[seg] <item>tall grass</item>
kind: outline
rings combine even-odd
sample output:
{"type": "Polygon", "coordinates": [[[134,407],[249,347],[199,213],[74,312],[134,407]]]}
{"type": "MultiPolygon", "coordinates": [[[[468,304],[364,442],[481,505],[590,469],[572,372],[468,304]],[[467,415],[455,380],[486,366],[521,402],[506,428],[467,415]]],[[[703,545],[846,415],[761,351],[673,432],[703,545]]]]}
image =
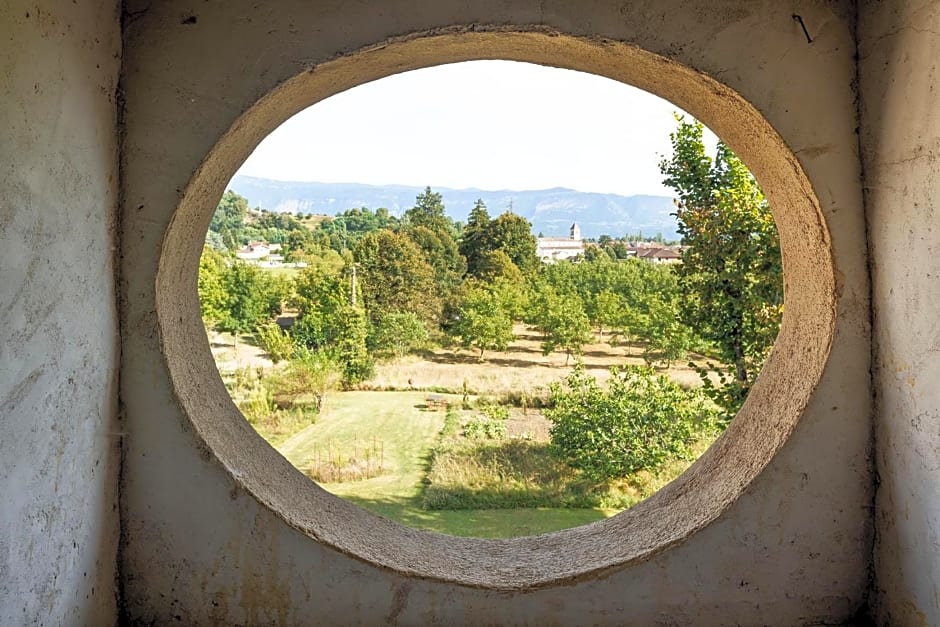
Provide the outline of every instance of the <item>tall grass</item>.
{"type": "Polygon", "coordinates": [[[385,458],[385,443],[373,437],[371,441],[357,441],[341,443],[329,439],[324,446],[315,446],[310,462],[305,472],[312,480],[324,483],[341,483],[374,478],[386,473],[389,468],[385,458]]]}

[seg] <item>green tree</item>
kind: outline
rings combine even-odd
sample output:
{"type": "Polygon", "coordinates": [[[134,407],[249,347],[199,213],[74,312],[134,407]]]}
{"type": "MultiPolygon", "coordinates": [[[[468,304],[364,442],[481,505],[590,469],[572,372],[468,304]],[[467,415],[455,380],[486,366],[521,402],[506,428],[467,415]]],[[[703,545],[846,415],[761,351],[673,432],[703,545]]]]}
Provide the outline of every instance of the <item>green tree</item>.
{"type": "Polygon", "coordinates": [[[219,233],[210,230],[206,232],[205,244],[215,251],[225,251],[227,248],[222,237],[219,233]]]}
{"type": "Polygon", "coordinates": [[[266,375],[264,383],[271,393],[274,404],[283,407],[289,407],[300,398],[313,395],[316,412],[322,411],[327,394],[338,387],[342,379],[342,369],[332,351],[312,351],[305,348],[299,348],[288,362],[285,368],[276,370],[266,375]]]}
{"type": "Polygon", "coordinates": [[[435,231],[425,226],[409,226],[403,233],[409,238],[422,250],[428,263],[434,269],[434,280],[438,296],[442,297],[450,293],[459,283],[466,270],[466,263],[464,257],[460,254],[457,244],[447,231],[435,231]]]}
{"type": "Polygon", "coordinates": [[[457,311],[457,318],[451,328],[453,334],[458,337],[465,348],[473,347],[479,350],[479,360],[483,360],[484,350],[505,350],[513,337],[513,321],[499,294],[486,285],[474,283],[468,286],[457,311]]]}
{"type": "Polygon", "coordinates": [[[410,227],[423,226],[437,233],[447,233],[455,240],[458,234],[455,223],[446,215],[441,193],[432,192],[431,187],[426,187],[424,191],[416,197],[415,205],[404,213],[402,221],[405,226],[410,227]]]}
{"type": "Polygon", "coordinates": [[[227,190],[221,198],[210,222],[209,230],[220,235],[225,246],[230,250],[235,250],[246,242],[245,231],[245,222],[248,212],[248,200],[231,190],[227,190]]]}
{"type": "Polygon", "coordinates": [[[294,355],[296,348],[293,336],[284,332],[276,322],[270,322],[257,327],[255,334],[257,340],[258,346],[264,350],[275,364],[289,359],[294,355]]]}
{"type": "MultiPolygon", "coordinates": [[[[298,317],[291,329],[291,335],[305,348],[309,350],[332,353],[339,364],[344,385],[351,386],[370,377],[374,370],[374,362],[365,342],[369,334],[369,323],[364,310],[360,307],[353,305],[353,284],[349,273],[322,265],[308,267],[295,278],[293,305],[298,311],[298,317]]],[[[362,299],[357,291],[356,300],[362,299]]]]}
{"type": "Polygon", "coordinates": [[[677,299],[655,299],[649,304],[647,313],[643,318],[643,333],[647,340],[647,345],[643,355],[645,361],[649,364],[659,361],[669,365],[680,359],[685,358],[687,351],[691,348],[693,340],[693,334],[690,328],[681,321],[677,299]]]}
{"type": "Polygon", "coordinates": [[[609,248],[605,248],[591,244],[587,244],[584,249],[583,260],[588,262],[609,261],[615,258],[610,255],[609,248]]]}
{"type": "Polygon", "coordinates": [[[251,229],[259,235],[261,239],[267,242],[283,244],[287,242],[291,234],[301,232],[310,233],[309,229],[291,214],[274,212],[262,210],[261,215],[252,220],[251,229]]]}
{"type": "Polygon", "coordinates": [[[525,273],[533,271],[537,268],[539,261],[536,252],[536,239],[531,233],[531,223],[524,218],[509,211],[507,211],[488,223],[486,230],[486,242],[489,250],[502,250],[517,267],[525,273]]]}
{"type": "Polygon", "coordinates": [[[677,128],[670,136],[674,154],[659,165],[666,184],[676,192],[679,229],[685,249],[679,273],[681,287],[684,294],[682,313],[685,322],[714,344],[721,359],[732,371],[736,390],[730,411],[734,410],[747,393],[776,336],[783,307],[782,271],[776,228],[764,196],[750,172],[726,145],[719,142],[715,159],[708,157],[704,148],[702,123],[677,116],[677,128]]]}
{"type": "Polygon", "coordinates": [[[503,276],[499,276],[492,280],[488,284],[489,288],[500,298],[503,308],[513,321],[523,320],[529,307],[529,295],[525,287],[525,283],[520,280],[516,280],[503,276]]]}
{"type": "Polygon", "coordinates": [[[550,403],[552,408],[546,412],[551,422],[551,444],[553,451],[573,467],[579,469],[590,479],[598,483],[627,476],[641,470],[656,471],[670,460],[689,456],[691,442],[715,428],[714,412],[700,390],[685,391],[667,377],[655,373],[652,369],[635,366],[613,371],[605,389],[579,365],[566,379],[564,384],[552,384],[550,403]]]}
{"type": "Polygon", "coordinates": [[[380,317],[374,326],[372,338],[372,344],[376,351],[396,356],[400,358],[412,351],[424,345],[428,339],[428,332],[426,327],[419,317],[412,312],[391,312],[380,317]]]}
{"type": "Polygon", "coordinates": [[[200,259],[198,275],[198,293],[200,300],[201,314],[206,326],[213,327],[225,317],[226,296],[223,278],[226,268],[226,261],[224,256],[206,244],[200,259]]]}
{"type": "Polygon", "coordinates": [[[381,208],[373,211],[365,207],[348,209],[332,218],[324,221],[317,227],[320,233],[327,236],[331,245],[335,250],[340,251],[345,248],[352,248],[362,236],[383,229],[397,230],[400,224],[399,219],[391,215],[387,209],[381,208]]]}
{"type": "Polygon", "coordinates": [[[514,265],[524,273],[529,273],[537,269],[539,263],[536,253],[536,239],[531,233],[531,224],[524,218],[508,211],[491,220],[482,200],[478,200],[470,214],[460,245],[460,251],[467,261],[467,275],[483,279],[487,272],[487,256],[499,251],[505,254],[514,265]]]}
{"type": "Polygon", "coordinates": [[[580,354],[583,345],[591,341],[590,323],[579,296],[567,293],[560,294],[550,285],[542,283],[537,286],[531,299],[530,313],[531,319],[543,334],[542,351],[547,355],[558,347],[566,351],[566,366],[572,355],[580,354]]]}
{"type": "Polygon", "coordinates": [[[338,342],[346,325],[351,295],[349,285],[340,271],[325,265],[311,265],[298,274],[294,282],[294,293],[290,303],[298,312],[296,321],[289,333],[304,346],[310,349],[317,349],[330,346],[338,342]]]}
{"type": "Polygon", "coordinates": [[[319,252],[319,247],[316,242],[314,234],[308,229],[290,231],[287,235],[283,243],[284,256],[286,260],[292,262],[303,261],[308,254],[319,252]]]}
{"type": "Polygon", "coordinates": [[[216,324],[216,329],[232,333],[237,341],[239,335],[253,330],[262,323],[272,319],[280,312],[286,289],[282,282],[257,267],[235,261],[226,266],[221,282],[225,297],[222,316],[216,324]]]}
{"type": "Polygon", "coordinates": [[[481,256],[489,251],[488,234],[487,230],[490,222],[490,217],[483,199],[478,199],[470,213],[459,244],[459,252],[466,259],[467,269],[467,274],[473,276],[480,276],[481,256]]]}
{"type": "Polygon", "coordinates": [[[626,307],[622,297],[609,289],[605,288],[594,297],[594,321],[598,328],[598,333],[602,333],[605,326],[609,329],[618,328],[623,320],[623,311],[626,307]]]}
{"type": "Polygon", "coordinates": [[[480,255],[476,278],[488,283],[493,283],[499,280],[503,280],[515,283],[521,287],[525,282],[525,277],[521,271],[503,250],[496,250],[492,251],[487,251],[480,255]]]}
{"type": "Polygon", "coordinates": [[[369,322],[364,310],[359,307],[349,307],[346,312],[345,319],[337,344],[339,360],[341,364],[343,384],[347,387],[352,386],[371,377],[374,372],[374,360],[368,350],[366,342],[369,334],[369,322]]]}
{"type": "Polygon", "coordinates": [[[364,305],[372,319],[376,321],[389,312],[413,312],[423,321],[436,324],[440,320],[441,302],[436,295],[434,270],[427,262],[422,251],[410,238],[388,230],[382,230],[365,235],[355,246],[353,254],[359,269],[358,277],[364,305]]]}

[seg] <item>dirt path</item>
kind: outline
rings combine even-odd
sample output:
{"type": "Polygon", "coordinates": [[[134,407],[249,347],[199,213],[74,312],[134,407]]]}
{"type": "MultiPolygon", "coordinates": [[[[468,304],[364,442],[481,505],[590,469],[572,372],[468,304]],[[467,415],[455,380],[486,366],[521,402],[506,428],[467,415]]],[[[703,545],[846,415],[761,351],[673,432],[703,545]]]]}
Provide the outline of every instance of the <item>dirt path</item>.
{"type": "Polygon", "coordinates": [[[214,360],[219,371],[224,374],[233,372],[242,368],[247,368],[269,370],[274,364],[263,350],[242,338],[236,344],[232,335],[228,333],[209,332],[208,337],[214,360]]]}

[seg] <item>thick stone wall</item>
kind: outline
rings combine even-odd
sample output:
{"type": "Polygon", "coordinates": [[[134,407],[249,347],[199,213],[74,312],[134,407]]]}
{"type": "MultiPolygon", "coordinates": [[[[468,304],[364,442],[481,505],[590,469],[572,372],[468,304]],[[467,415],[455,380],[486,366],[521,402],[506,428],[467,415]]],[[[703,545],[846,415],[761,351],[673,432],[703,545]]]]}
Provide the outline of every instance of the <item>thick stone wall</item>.
{"type": "MultiPolygon", "coordinates": [[[[602,624],[830,624],[850,619],[866,602],[871,550],[869,315],[865,232],[858,153],[853,3],[800,3],[799,11],[814,41],[808,42],[790,7],[768,0],[621,2],[589,1],[460,2],[455,0],[260,4],[243,0],[195,5],[170,0],[160,3],[129,1],[124,74],[127,98],[123,228],[125,325],[122,394],[127,406],[126,466],[122,481],[123,542],[122,569],[127,615],[142,623],[229,624],[397,623],[408,624],[515,623],[602,624]],[[797,158],[815,192],[830,240],[835,271],[835,324],[829,361],[791,438],[736,501],[704,529],[632,563],[554,585],[511,592],[411,575],[344,554],[245,488],[245,476],[259,463],[249,455],[220,464],[187,414],[170,377],[161,330],[178,312],[158,311],[156,285],[165,238],[181,200],[202,162],[235,123],[271,90],[347,52],[393,45],[395,39],[422,32],[531,29],[592,38],[600,72],[607,43],[627,42],[711,76],[740,94],[766,118],[797,158]]],[[[548,43],[541,48],[444,48],[423,58],[422,64],[492,55],[565,64],[548,43]]],[[[720,109],[699,112],[692,101],[684,106],[720,128],[720,109]]],[[[354,64],[335,87],[357,84],[354,64]]],[[[179,278],[181,290],[195,290],[195,276],[179,278]]],[[[192,323],[192,307],[178,311],[179,323],[192,323]]],[[[193,358],[204,359],[208,348],[193,345],[193,358]]],[[[282,483],[298,485],[287,468],[282,483]]],[[[413,58],[401,58],[399,68],[414,66],[413,58]]],[[[581,69],[591,69],[591,56],[584,55],[581,69]]],[[[215,202],[206,201],[204,225],[215,202]]],[[[220,387],[206,380],[207,395],[220,387]]],[[[218,172],[219,194],[227,173],[218,172]]],[[[261,138],[244,136],[245,146],[261,138]]],[[[746,154],[747,144],[731,145],[746,154]]]]}
{"type": "Polygon", "coordinates": [[[116,622],[117,485],[119,440],[117,385],[119,353],[115,266],[118,169],[116,85],[119,73],[121,44],[118,3],[111,0],[74,2],[16,0],[0,3],[0,288],[0,625],[106,625],[116,622]]]}
{"type": "Polygon", "coordinates": [[[935,306],[938,301],[935,225],[936,75],[940,4],[934,0],[859,3],[858,66],[854,63],[855,14],[851,2],[678,2],[505,2],[265,3],[127,2],[128,170],[123,238],[126,312],[123,396],[130,408],[126,429],[118,421],[114,248],[118,175],[115,95],[121,48],[118,8],[106,0],[79,3],[15,2],[0,7],[0,358],[0,624],[108,624],[118,620],[115,599],[117,443],[126,430],[127,471],[123,483],[125,617],[134,622],[212,624],[344,622],[457,623],[557,622],[561,623],[802,624],[847,621],[865,602],[870,573],[874,574],[872,601],[878,624],[940,624],[940,484],[935,306]],[[164,234],[194,171],[236,120],[276,86],[339,55],[417,32],[475,26],[530,27],[633,43],[716,78],[749,100],[784,137],[814,186],[829,230],[838,277],[838,319],[828,368],[790,442],[732,506],[708,527],[640,562],[555,586],[507,592],[412,577],[351,558],[298,530],[243,489],[235,468],[222,468],[202,445],[175,395],[161,351],[154,288],[164,234]],[[873,509],[869,465],[868,311],[873,311],[878,491],[873,509]],[[862,218],[855,96],[859,95],[868,235],[862,218]],[[866,246],[870,247],[873,308],[868,305],[866,246]],[[814,41],[809,43],[792,16],[798,10],[814,41]],[[875,524],[874,563],[869,562],[872,520],[875,524]]]}
{"type": "Polygon", "coordinates": [[[940,78],[935,60],[940,59],[940,2],[900,0],[888,3],[866,2],[860,26],[860,61],[866,204],[868,208],[873,291],[876,403],[877,470],[879,482],[876,505],[875,598],[880,625],[940,625],[940,384],[940,214],[937,207],[940,202],[940,78]]]}

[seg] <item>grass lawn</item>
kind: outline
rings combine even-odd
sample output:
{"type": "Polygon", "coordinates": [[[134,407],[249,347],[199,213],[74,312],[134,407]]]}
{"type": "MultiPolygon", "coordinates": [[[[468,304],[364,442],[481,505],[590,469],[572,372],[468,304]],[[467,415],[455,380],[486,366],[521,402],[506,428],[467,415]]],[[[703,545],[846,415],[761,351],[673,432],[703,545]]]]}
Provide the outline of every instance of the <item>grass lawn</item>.
{"type": "Polygon", "coordinates": [[[424,409],[425,394],[420,392],[392,392],[384,393],[354,391],[329,395],[318,420],[282,443],[277,448],[293,465],[304,470],[319,456],[322,460],[330,455],[346,458],[357,453],[361,456],[364,450],[378,448],[387,472],[370,479],[331,484],[326,482],[323,487],[337,495],[373,499],[412,497],[418,492],[427,462],[427,455],[444,423],[444,412],[424,409]]]}
{"type": "Polygon", "coordinates": [[[385,468],[385,473],[365,480],[320,484],[327,490],[380,515],[413,527],[452,535],[496,538],[535,534],[558,530],[603,519],[616,512],[597,509],[559,509],[551,508],[484,510],[432,511],[420,509],[419,498],[428,463],[428,454],[444,424],[445,411],[429,410],[424,405],[426,394],[422,392],[378,392],[355,391],[335,394],[329,397],[323,412],[316,423],[308,426],[276,447],[291,463],[303,470],[316,460],[331,456],[344,459],[354,456],[362,457],[365,451],[379,451],[385,468]]]}

